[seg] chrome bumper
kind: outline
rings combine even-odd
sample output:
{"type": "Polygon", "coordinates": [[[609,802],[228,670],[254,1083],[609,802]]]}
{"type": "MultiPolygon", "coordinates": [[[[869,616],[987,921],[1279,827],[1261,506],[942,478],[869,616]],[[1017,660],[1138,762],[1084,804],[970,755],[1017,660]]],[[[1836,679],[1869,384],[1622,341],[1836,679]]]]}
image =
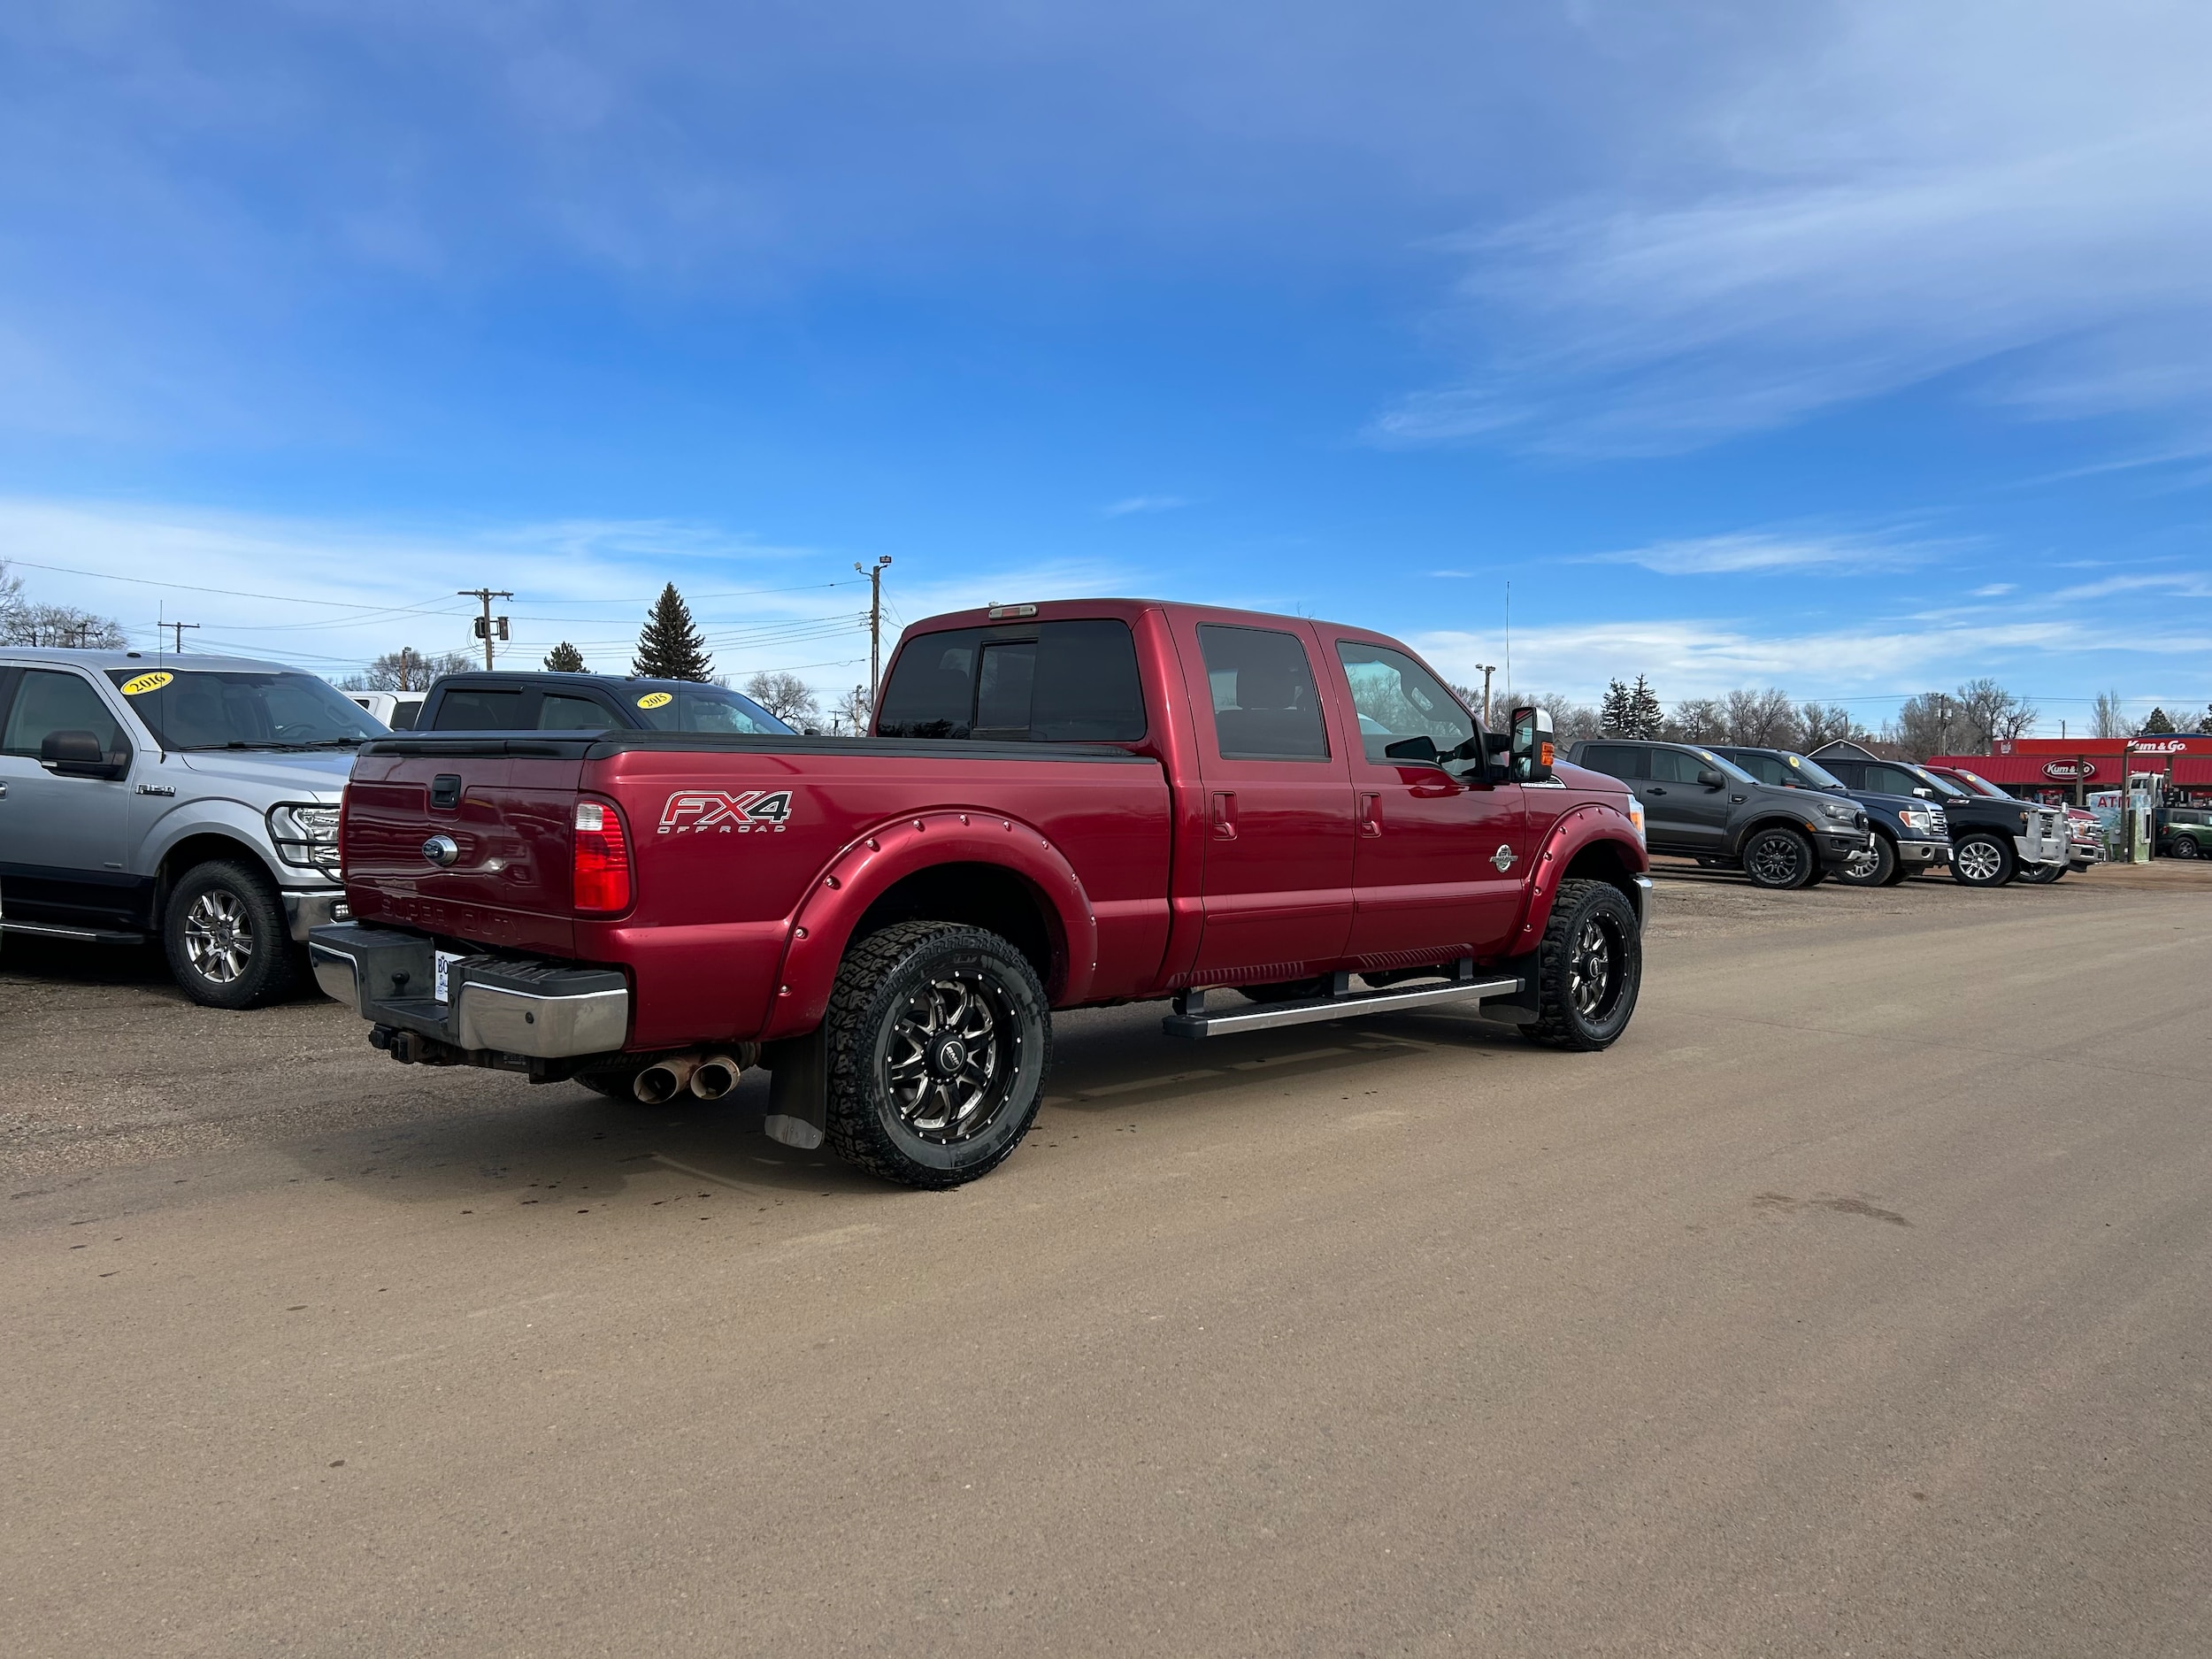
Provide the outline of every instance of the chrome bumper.
{"type": "Polygon", "coordinates": [[[280,889],[280,895],[286,915],[289,937],[296,941],[306,941],[316,927],[349,921],[350,913],[342,887],[325,889],[280,889]]]}
{"type": "Polygon", "coordinates": [[[1902,862],[1938,866],[1948,864],[1950,857],[1950,849],[1947,842],[1924,840],[1915,841],[1900,839],[1896,843],[1899,856],[1902,862]]]}
{"type": "Polygon", "coordinates": [[[612,1053],[621,1049],[629,1032],[629,994],[625,978],[615,970],[486,956],[465,956],[449,963],[447,999],[435,998],[435,951],[426,937],[397,930],[345,924],[317,927],[309,936],[309,955],[319,988],[375,1025],[414,1033],[465,1051],[551,1059],[612,1053]]]}

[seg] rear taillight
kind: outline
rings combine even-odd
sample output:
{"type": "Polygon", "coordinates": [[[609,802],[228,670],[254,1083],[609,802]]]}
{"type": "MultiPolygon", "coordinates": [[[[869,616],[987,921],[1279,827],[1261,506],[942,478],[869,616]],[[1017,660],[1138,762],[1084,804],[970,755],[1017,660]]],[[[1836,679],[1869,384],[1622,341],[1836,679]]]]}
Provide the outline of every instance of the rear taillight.
{"type": "Polygon", "coordinates": [[[345,879],[345,867],[348,809],[350,793],[349,785],[342,791],[336,828],[336,845],[339,882],[342,885],[345,879]]]}
{"type": "Polygon", "coordinates": [[[572,889],[574,909],[580,912],[610,913],[627,909],[632,902],[632,876],[626,837],[618,809],[610,803],[583,800],[576,803],[573,823],[572,889]]]}

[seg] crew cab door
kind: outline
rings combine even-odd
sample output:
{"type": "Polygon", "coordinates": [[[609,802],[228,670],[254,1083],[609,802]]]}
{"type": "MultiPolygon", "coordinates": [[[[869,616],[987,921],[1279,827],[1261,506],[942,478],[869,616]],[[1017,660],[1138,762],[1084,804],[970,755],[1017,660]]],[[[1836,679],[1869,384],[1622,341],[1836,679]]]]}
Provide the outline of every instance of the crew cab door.
{"type": "Polygon", "coordinates": [[[125,869],[134,742],[92,678],[73,668],[38,666],[0,670],[0,877],[7,885],[10,921],[97,930],[134,930],[144,926],[143,882],[125,869]],[[50,739],[64,733],[89,733],[101,755],[127,769],[123,778],[71,776],[40,759],[50,739]]]}
{"type": "Polygon", "coordinates": [[[1313,656],[1319,641],[1312,633],[1185,620],[1178,624],[1178,648],[1189,671],[1200,736],[1200,765],[1207,797],[1203,886],[1204,918],[1192,977],[1196,981],[1294,979],[1341,962],[1351,926],[1354,855],[1354,800],[1348,760],[1323,705],[1313,656]]]}
{"type": "Polygon", "coordinates": [[[1655,840],[1663,833],[1669,843],[1693,852],[1717,852],[1724,846],[1732,808],[1732,791],[1725,781],[1717,787],[1700,781],[1700,772],[1713,769],[1701,757],[1686,750],[1660,747],[1647,750],[1647,776],[1631,786],[1646,805],[1647,829],[1655,840]]]}
{"type": "Polygon", "coordinates": [[[1477,725],[1434,676],[1405,652],[1376,641],[1339,638],[1333,641],[1340,686],[1360,733],[1351,764],[1357,803],[1350,955],[1364,968],[1424,965],[1468,954],[1489,955],[1503,944],[1517,920],[1527,878],[1528,833],[1521,787],[1489,781],[1487,757],[1446,764],[1391,759],[1384,751],[1393,742],[1425,736],[1447,756],[1471,738],[1477,725]]]}

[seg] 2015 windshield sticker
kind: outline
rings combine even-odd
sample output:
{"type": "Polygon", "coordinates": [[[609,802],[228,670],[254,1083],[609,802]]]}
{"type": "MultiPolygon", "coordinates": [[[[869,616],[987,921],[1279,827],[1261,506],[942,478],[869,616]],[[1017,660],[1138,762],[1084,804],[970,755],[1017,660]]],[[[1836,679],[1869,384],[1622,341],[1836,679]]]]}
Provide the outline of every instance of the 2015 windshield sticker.
{"type": "Polygon", "coordinates": [[[157,690],[170,684],[175,676],[169,672],[151,672],[136,676],[124,682],[120,688],[126,696],[134,696],[157,690]]]}
{"type": "Polygon", "coordinates": [[[663,691],[645,694],[637,699],[637,707],[647,710],[662,708],[667,705],[673,700],[672,694],[663,691]]]}
{"type": "Polygon", "coordinates": [[[685,790],[671,795],[666,803],[657,830],[659,834],[718,834],[783,832],[791,811],[791,795],[788,790],[731,793],[710,790],[685,790]]]}

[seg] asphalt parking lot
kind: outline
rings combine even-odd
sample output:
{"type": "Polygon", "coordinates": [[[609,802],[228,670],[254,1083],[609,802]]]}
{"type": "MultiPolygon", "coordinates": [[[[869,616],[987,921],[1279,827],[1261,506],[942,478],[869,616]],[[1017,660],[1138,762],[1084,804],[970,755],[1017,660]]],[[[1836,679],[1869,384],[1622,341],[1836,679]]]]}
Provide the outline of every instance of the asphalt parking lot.
{"type": "Polygon", "coordinates": [[[0,957],[0,1402],[8,1447],[0,1647],[10,1654],[850,1652],[1284,1654],[2204,1654],[2212,1621],[2212,1146],[2204,1106],[2212,1065],[2212,872],[2156,865],[1978,894],[1942,880],[1780,895],[1679,869],[1661,880],[1640,1016],[1611,1052],[1563,1056],[1461,1014],[1432,1012],[1187,1045],[1159,1036],[1157,1006],[1067,1016],[1040,1125],[998,1174],[952,1194],[896,1191],[760,1136],[761,1079],[730,1102],[651,1110],[503,1076],[399,1067],[366,1048],[359,1022],[325,1002],[229,1015],[185,1004],[148,959],[19,948],[0,957]]]}

